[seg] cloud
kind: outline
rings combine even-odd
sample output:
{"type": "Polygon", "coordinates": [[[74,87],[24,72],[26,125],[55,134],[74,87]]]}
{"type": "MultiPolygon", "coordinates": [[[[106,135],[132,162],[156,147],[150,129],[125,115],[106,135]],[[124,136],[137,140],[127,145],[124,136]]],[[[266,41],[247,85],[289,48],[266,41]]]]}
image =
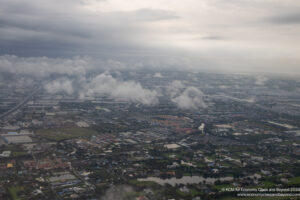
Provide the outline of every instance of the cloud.
{"type": "Polygon", "coordinates": [[[57,93],[68,93],[66,94],[70,95],[74,93],[73,85],[71,80],[63,79],[59,79],[61,80],[56,80],[46,84],[44,87],[47,92],[52,94],[57,93]]]}
{"type": "Polygon", "coordinates": [[[114,14],[118,14],[125,17],[129,17],[131,20],[136,21],[134,20],[141,21],[158,21],[165,20],[180,19],[180,17],[173,12],[165,10],[159,9],[154,9],[142,8],[144,9],[140,9],[129,12],[117,12],[114,14]]]}
{"type": "Polygon", "coordinates": [[[156,78],[163,78],[163,75],[160,73],[158,72],[154,74],[153,77],[156,78]]]}
{"type": "Polygon", "coordinates": [[[142,87],[141,84],[133,81],[121,81],[114,78],[109,74],[105,73],[98,75],[87,82],[87,83],[84,87],[86,92],[80,94],[82,97],[89,96],[106,95],[114,99],[118,100],[122,100],[131,102],[140,103],[147,105],[152,105],[158,103],[157,92],[142,87]]]}
{"type": "Polygon", "coordinates": [[[207,40],[225,40],[228,38],[216,35],[209,35],[207,36],[201,37],[198,39],[207,40]]]}
{"type": "MultiPolygon", "coordinates": [[[[118,60],[130,60],[134,59],[141,60],[143,66],[146,60],[151,67],[162,67],[164,63],[156,61],[166,56],[178,59],[193,60],[193,67],[206,70],[244,72],[244,71],[277,72],[288,71],[299,72],[299,36],[299,1],[293,0],[269,0],[265,1],[253,0],[202,0],[189,0],[185,1],[175,0],[171,3],[166,0],[135,0],[131,3],[120,0],[66,0],[62,1],[54,0],[43,0],[43,4],[37,0],[1,0],[0,13],[0,55],[6,54],[30,57],[44,56],[53,58],[58,57],[70,58],[76,56],[88,56],[96,58],[118,60]],[[288,24],[288,28],[281,25],[288,24]]],[[[174,64],[170,67],[185,69],[187,64],[174,64]]]]}
{"type": "Polygon", "coordinates": [[[101,199],[102,200],[120,200],[131,199],[130,196],[134,191],[130,186],[122,185],[118,186],[113,186],[108,189],[105,193],[101,199]]]}
{"type": "Polygon", "coordinates": [[[171,97],[172,98],[177,95],[178,95],[179,92],[186,87],[183,83],[182,81],[178,80],[174,80],[174,82],[173,80],[171,84],[169,84],[169,86],[167,88],[167,92],[171,97]]]}
{"type": "Polygon", "coordinates": [[[27,58],[14,56],[10,55],[4,55],[0,57],[0,71],[15,74],[28,75],[36,77],[45,77],[56,74],[59,75],[76,75],[78,76],[85,75],[87,71],[91,68],[91,60],[87,57],[61,58],[36,57],[31,57],[27,58]]]}
{"type": "Polygon", "coordinates": [[[207,106],[203,99],[203,93],[198,89],[194,87],[188,87],[178,96],[172,99],[172,103],[173,102],[181,109],[192,109],[194,110],[202,108],[206,108],[207,106]]]}
{"type": "Polygon", "coordinates": [[[270,17],[268,21],[274,24],[283,25],[291,25],[300,24],[300,16],[299,12],[297,13],[290,13],[286,14],[278,15],[271,17],[270,17]]]}
{"type": "MultiPolygon", "coordinates": [[[[57,93],[62,93],[78,95],[79,97],[84,98],[88,96],[106,95],[112,99],[144,104],[147,105],[153,105],[158,103],[158,95],[156,91],[144,88],[141,84],[134,81],[123,81],[115,78],[107,72],[108,73],[103,73],[103,71],[110,71],[117,75],[118,73],[117,69],[122,69],[127,68],[128,63],[110,59],[106,60],[96,60],[89,57],[58,58],[38,57],[21,57],[9,55],[0,56],[0,72],[4,74],[8,73],[22,77],[26,76],[26,80],[36,79],[44,81],[44,86],[45,91],[52,94],[57,93]],[[52,79],[56,78],[55,80],[47,81],[52,79]]],[[[143,64],[142,67],[146,67],[143,64]]]]}
{"type": "Polygon", "coordinates": [[[269,79],[267,77],[263,76],[259,75],[261,76],[256,76],[255,79],[255,84],[258,85],[265,85],[265,84],[269,79]]]}
{"type": "MultiPolygon", "coordinates": [[[[14,54],[22,56],[54,56],[97,55],[101,54],[102,56],[114,54],[127,53],[133,51],[136,53],[141,52],[141,48],[148,50],[147,45],[151,45],[149,38],[151,32],[155,32],[154,29],[148,27],[149,23],[170,20],[174,20],[179,18],[175,12],[161,9],[145,8],[139,8],[126,11],[93,11],[87,9],[89,2],[85,0],[69,1],[60,2],[56,0],[45,0],[42,4],[35,0],[10,0],[1,0],[0,17],[0,30],[1,34],[0,43],[1,47],[0,54],[14,54]]],[[[106,1],[98,1],[96,2],[106,4],[106,1]]]]}
{"type": "Polygon", "coordinates": [[[207,106],[203,99],[204,94],[198,89],[197,88],[192,86],[187,87],[180,81],[176,80],[171,83],[167,89],[167,92],[170,96],[172,102],[179,108],[185,110],[194,110],[202,108],[206,108],[207,106]]]}
{"type": "Polygon", "coordinates": [[[84,76],[79,77],[70,79],[66,77],[57,79],[53,81],[45,83],[44,87],[47,92],[52,94],[57,93],[66,93],[70,95],[74,94],[78,95],[78,98],[84,99],[92,97],[92,98],[102,96],[108,97],[120,101],[124,101],[136,103],[140,103],[146,105],[153,105],[158,103],[158,95],[156,91],[144,88],[141,84],[134,81],[125,81],[119,80],[113,77],[108,73],[102,73],[94,77],[88,78],[84,76]]]}
{"type": "MultiPolygon", "coordinates": [[[[36,78],[44,78],[48,77],[52,75],[79,76],[83,76],[90,73],[97,74],[97,73],[106,71],[123,70],[150,69],[149,68],[159,71],[160,69],[177,70],[182,66],[186,66],[187,70],[191,70],[192,66],[188,59],[178,59],[170,57],[165,57],[158,59],[153,60],[152,58],[145,59],[141,58],[133,59],[98,59],[90,57],[84,56],[79,56],[62,58],[60,57],[53,58],[44,56],[42,57],[23,57],[12,55],[0,55],[0,72],[5,73],[9,73],[17,75],[25,75],[32,76],[36,78]]],[[[155,76],[159,77],[163,77],[161,73],[155,74],[155,76]]]]}
{"type": "Polygon", "coordinates": [[[226,89],[231,88],[227,85],[220,85],[219,88],[223,90],[224,89],[226,89]]]}

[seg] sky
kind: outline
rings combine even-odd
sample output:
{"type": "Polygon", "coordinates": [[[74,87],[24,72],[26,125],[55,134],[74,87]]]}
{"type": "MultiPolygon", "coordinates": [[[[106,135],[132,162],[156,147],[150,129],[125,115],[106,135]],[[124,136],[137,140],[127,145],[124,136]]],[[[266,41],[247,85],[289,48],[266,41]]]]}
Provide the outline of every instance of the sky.
{"type": "Polygon", "coordinates": [[[0,65],[6,65],[8,54],[11,63],[19,63],[27,59],[47,59],[88,57],[94,59],[100,59],[127,62],[134,60],[136,64],[160,67],[167,66],[174,66],[180,69],[205,69],[218,71],[280,73],[300,74],[300,0],[155,0],[34,0],[0,0],[0,65]]]}

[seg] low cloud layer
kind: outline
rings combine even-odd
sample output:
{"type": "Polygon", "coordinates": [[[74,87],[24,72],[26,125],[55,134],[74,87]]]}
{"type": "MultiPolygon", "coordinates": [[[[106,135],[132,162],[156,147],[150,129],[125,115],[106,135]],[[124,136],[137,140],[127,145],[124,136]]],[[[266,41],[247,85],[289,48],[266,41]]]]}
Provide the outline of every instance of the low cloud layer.
{"type": "Polygon", "coordinates": [[[203,99],[204,95],[200,90],[195,87],[191,86],[187,87],[180,81],[173,81],[170,85],[168,89],[169,93],[171,97],[171,100],[178,108],[186,110],[194,110],[204,108],[208,107],[207,106],[203,99]]]}
{"type": "Polygon", "coordinates": [[[10,55],[4,55],[0,57],[0,72],[6,72],[14,74],[27,75],[43,78],[41,77],[47,77],[53,75],[76,75],[78,76],[85,75],[88,70],[92,67],[91,60],[87,57],[62,58],[35,57],[31,57],[27,58],[14,56],[10,55]]]}
{"type": "MultiPolygon", "coordinates": [[[[45,91],[51,94],[55,94],[64,93],[70,95],[77,95],[81,99],[88,99],[103,96],[119,101],[123,101],[141,104],[151,106],[155,105],[159,103],[159,92],[155,90],[151,90],[143,87],[140,83],[133,81],[125,81],[114,78],[110,73],[106,72],[88,78],[84,76],[69,78],[66,77],[53,80],[44,84],[45,91]]],[[[207,106],[203,99],[204,95],[198,88],[190,86],[188,87],[179,80],[175,80],[166,88],[165,93],[170,100],[172,102],[179,108],[185,110],[194,110],[204,108],[208,107],[207,106]]]]}
{"type": "MultiPolygon", "coordinates": [[[[189,70],[192,68],[191,64],[188,59],[174,58],[170,57],[152,60],[153,59],[136,59],[132,60],[112,59],[97,59],[90,57],[84,56],[80,56],[68,58],[53,58],[44,56],[42,57],[21,57],[13,55],[0,55],[0,72],[5,73],[9,73],[19,75],[27,75],[40,78],[45,78],[54,75],[81,76],[83,76],[89,73],[93,72],[117,70],[142,69],[171,69],[175,70],[180,69],[180,66],[186,66],[187,70],[189,70]]],[[[159,72],[153,75],[158,78],[163,78],[162,74],[159,72]]]]}
{"type": "Polygon", "coordinates": [[[121,186],[113,186],[108,189],[105,193],[101,199],[102,200],[127,200],[135,198],[131,195],[135,192],[134,191],[130,186],[123,185],[119,185],[121,186]]]}
{"type": "Polygon", "coordinates": [[[140,103],[146,105],[153,105],[158,103],[158,95],[156,91],[144,88],[141,84],[134,81],[125,81],[119,80],[113,77],[108,73],[103,73],[91,78],[87,78],[83,76],[79,78],[70,78],[72,79],[65,78],[61,78],[45,83],[44,88],[48,93],[52,94],[61,93],[65,93],[69,95],[77,95],[78,98],[85,99],[92,98],[100,96],[105,96],[113,99],[119,101],[124,101],[136,103],[140,103]]]}
{"type": "Polygon", "coordinates": [[[173,80],[171,84],[169,84],[169,86],[167,88],[167,93],[172,97],[170,98],[174,98],[177,94],[178,95],[179,92],[186,87],[183,83],[183,82],[178,80],[174,80],[174,82],[173,80]]]}
{"type": "Polygon", "coordinates": [[[131,102],[140,103],[147,105],[152,105],[158,103],[157,95],[156,91],[149,90],[142,87],[141,84],[133,81],[121,81],[114,78],[109,74],[103,73],[88,81],[84,86],[85,90],[81,95],[82,99],[86,96],[106,95],[114,99],[118,100],[122,100],[131,102]]]}
{"type": "Polygon", "coordinates": [[[71,80],[63,79],[59,79],[61,80],[56,80],[46,84],[44,87],[46,91],[47,92],[52,94],[57,93],[66,93],[70,95],[74,93],[73,85],[71,80]]]}
{"type": "Polygon", "coordinates": [[[255,79],[255,84],[258,85],[265,85],[265,84],[269,79],[267,77],[263,76],[256,76],[255,79]]]}
{"type": "Polygon", "coordinates": [[[160,73],[158,72],[154,74],[153,77],[156,78],[163,78],[163,75],[160,73]]]}

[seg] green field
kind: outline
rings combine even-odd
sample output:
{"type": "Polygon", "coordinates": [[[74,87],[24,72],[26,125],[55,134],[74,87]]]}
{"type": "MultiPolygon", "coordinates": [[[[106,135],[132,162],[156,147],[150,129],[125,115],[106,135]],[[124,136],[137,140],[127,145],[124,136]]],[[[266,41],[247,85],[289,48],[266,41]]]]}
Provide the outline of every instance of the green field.
{"type": "Polygon", "coordinates": [[[22,156],[27,155],[29,154],[26,152],[20,151],[16,151],[18,152],[14,152],[12,153],[14,157],[22,156]]]}
{"type": "Polygon", "coordinates": [[[77,138],[82,137],[86,137],[91,136],[96,134],[98,133],[94,130],[89,128],[85,128],[74,127],[70,128],[65,128],[47,129],[40,129],[36,131],[36,135],[41,137],[42,138],[52,141],[59,141],[69,139],[77,138]]]}
{"type": "Polygon", "coordinates": [[[10,195],[13,200],[20,200],[19,196],[18,198],[18,193],[24,190],[24,188],[19,186],[15,186],[13,187],[9,187],[9,188],[8,190],[10,195]]]}
{"type": "Polygon", "coordinates": [[[265,181],[261,182],[263,183],[263,188],[271,188],[275,187],[275,183],[274,183],[270,181],[265,181]]]}
{"type": "Polygon", "coordinates": [[[142,181],[134,180],[130,180],[129,182],[130,184],[135,186],[138,187],[153,187],[158,186],[158,184],[154,182],[150,181],[142,181]]]}
{"type": "Polygon", "coordinates": [[[221,185],[214,185],[213,188],[218,190],[222,190],[224,188],[234,188],[234,186],[230,184],[223,184],[221,185]]]}
{"type": "Polygon", "coordinates": [[[193,197],[203,194],[203,193],[198,191],[195,189],[190,189],[189,192],[183,192],[178,189],[177,191],[176,189],[177,194],[184,197],[193,197]]]}
{"type": "Polygon", "coordinates": [[[289,184],[291,185],[295,185],[300,184],[300,176],[296,177],[294,177],[289,179],[289,184]]]}

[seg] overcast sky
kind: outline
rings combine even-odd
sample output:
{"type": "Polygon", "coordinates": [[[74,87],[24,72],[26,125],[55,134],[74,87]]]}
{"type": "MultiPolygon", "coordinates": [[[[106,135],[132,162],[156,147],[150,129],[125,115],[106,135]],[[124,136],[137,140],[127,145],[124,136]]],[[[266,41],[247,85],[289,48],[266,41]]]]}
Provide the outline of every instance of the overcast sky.
{"type": "Polygon", "coordinates": [[[300,0],[294,0],[143,0],[0,0],[0,55],[8,54],[20,57],[61,57],[88,56],[98,58],[122,58],[127,57],[139,59],[153,59],[160,58],[187,60],[192,67],[220,70],[254,71],[296,73],[300,73],[300,0]]]}

